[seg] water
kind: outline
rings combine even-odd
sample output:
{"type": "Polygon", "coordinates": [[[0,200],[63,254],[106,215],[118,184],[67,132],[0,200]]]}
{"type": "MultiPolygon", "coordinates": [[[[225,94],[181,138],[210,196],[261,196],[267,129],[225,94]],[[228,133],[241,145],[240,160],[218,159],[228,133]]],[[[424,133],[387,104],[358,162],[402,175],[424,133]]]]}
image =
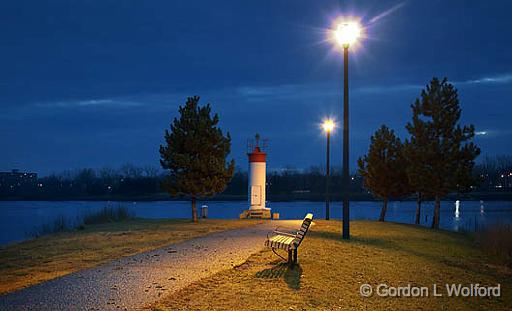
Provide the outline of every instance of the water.
{"type": "MultiPolygon", "coordinates": [[[[0,201],[0,246],[29,238],[31,233],[45,224],[50,224],[59,217],[65,217],[69,223],[79,223],[85,215],[106,206],[116,206],[120,204],[128,207],[137,217],[148,218],[191,218],[190,202],[184,201],[126,202],[121,203],[105,201],[0,201]]],[[[456,231],[461,230],[475,230],[475,226],[480,227],[493,224],[499,222],[512,224],[512,201],[494,201],[490,202],[468,201],[460,201],[459,206],[459,217],[455,217],[455,202],[441,202],[440,228],[456,231]]],[[[312,212],[316,218],[325,218],[325,202],[301,202],[271,202],[267,204],[275,212],[279,212],[281,219],[295,219],[302,218],[308,212],[312,212]]],[[[203,204],[208,204],[208,218],[235,219],[248,206],[245,200],[244,201],[198,202],[198,208],[203,204]]],[[[385,220],[405,223],[414,223],[416,202],[390,202],[385,220]]],[[[352,219],[376,220],[380,214],[381,202],[351,202],[350,214],[352,219]]],[[[431,224],[433,209],[433,202],[425,202],[422,206],[421,225],[427,226],[431,224]]],[[[341,219],[341,202],[331,202],[331,218],[341,219]]]]}

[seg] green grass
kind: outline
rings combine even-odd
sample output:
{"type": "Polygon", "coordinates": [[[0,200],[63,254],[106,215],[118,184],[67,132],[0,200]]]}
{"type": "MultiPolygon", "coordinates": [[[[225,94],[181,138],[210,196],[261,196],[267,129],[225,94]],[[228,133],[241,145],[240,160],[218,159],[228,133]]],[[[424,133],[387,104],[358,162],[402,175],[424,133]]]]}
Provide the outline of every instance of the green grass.
{"type": "Polygon", "coordinates": [[[341,240],[341,223],[334,221],[315,221],[299,250],[299,266],[292,270],[278,260],[271,251],[265,250],[251,257],[244,264],[195,283],[165,298],[147,309],[194,310],[345,310],[357,309],[380,310],[415,310],[419,309],[440,310],[476,310],[481,309],[504,310],[512,308],[512,271],[496,258],[483,253],[470,236],[446,231],[436,231],[411,225],[357,221],[351,223],[352,238],[349,242],[341,240]],[[369,284],[375,287],[383,282],[391,286],[426,286],[431,288],[433,283],[443,290],[446,283],[469,285],[477,283],[489,286],[501,285],[501,298],[451,297],[425,297],[421,298],[389,297],[385,298],[374,295],[368,299],[360,296],[359,289],[362,284],[369,284]]]}
{"type": "Polygon", "coordinates": [[[124,221],[85,226],[82,230],[60,232],[0,248],[0,294],[32,285],[119,258],[132,255],[214,232],[243,227],[257,223],[259,221],[239,220],[201,220],[197,225],[187,220],[158,220],[133,219],[124,221]]]}

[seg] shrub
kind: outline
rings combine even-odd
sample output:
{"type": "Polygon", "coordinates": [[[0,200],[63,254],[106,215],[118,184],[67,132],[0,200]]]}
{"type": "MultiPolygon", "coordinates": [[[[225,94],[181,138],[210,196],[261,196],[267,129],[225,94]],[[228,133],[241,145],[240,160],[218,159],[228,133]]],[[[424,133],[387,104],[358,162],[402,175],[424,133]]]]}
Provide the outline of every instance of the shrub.
{"type": "Polygon", "coordinates": [[[108,206],[96,211],[90,213],[84,216],[83,219],[78,218],[76,222],[71,221],[62,215],[57,217],[54,221],[36,228],[32,231],[25,234],[29,237],[36,238],[45,235],[58,233],[73,229],[80,230],[84,230],[86,225],[100,224],[123,221],[134,218],[134,213],[124,206],[120,205],[116,207],[112,207],[108,206]]]}
{"type": "Polygon", "coordinates": [[[481,246],[483,250],[487,253],[497,257],[502,260],[504,260],[508,267],[512,267],[512,228],[510,224],[497,223],[496,225],[489,226],[475,234],[477,243],[481,246]]]}
{"type": "Polygon", "coordinates": [[[68,221],[65,217],[61,215],[61,216],[57,217],[54,221],[48,224],[44,224],[37,228],[36,228],[31,232],[27,233],[28,236],[36,238],[45,235],[52,234],[65,231],[69,229],[71,226],[68,221]]]}
{"type": "Polygon", "coordinates": [[[107,206],[102,209],[90,214],[86,215],[83,220],[83,224],[86,225],[98,224],[123,221],[130,219],[134,217],[133,213],[125,206],[120,205],[116,207],[111,207],[107,206]]]}

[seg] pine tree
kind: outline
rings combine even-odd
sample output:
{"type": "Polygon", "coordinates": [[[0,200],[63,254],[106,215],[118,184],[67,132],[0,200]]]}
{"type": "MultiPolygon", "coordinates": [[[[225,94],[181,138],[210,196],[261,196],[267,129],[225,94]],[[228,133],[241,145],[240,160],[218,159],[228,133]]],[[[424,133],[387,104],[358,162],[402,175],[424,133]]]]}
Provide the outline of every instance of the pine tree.
{"type": "Polygon", "coordinates": [[[423,124],[418,124],[418,127],[409,129],[411,136],[410,140],[406,140],[404,144],[404,150],[406,161],[406,171],[409,183],[413,192],[416,194],[416,201],[415,224],[420,224],[421,210],[421,206],[423,201],[432,197],[430,190],[431,181],[428,178],[427,170],[426,159],[429,138],[426,130],[423,124]]]}
{"type": "Polygon", "coordinates": [[[399,198],[409,193],[409,188],[408,181],[405,169],[402,143],[392,130],[384,125],[382,125],[371,138],[371,143],[369,149],[368,154],[358,160],[359,173],[364,179],[364,186],[368,189],[375,195],[383,199],[383,206],[380,214],[379,221],[384,221],[389,198],[399,198]]]}
{"type": "Polygon", "coordinates": [[[191,198],[192,216],[193,221],[197,222],[196,198],[203,196],[212,196],[224,190],[233,176],[235,165],[234,159],[226,164],[226,157],[230,153],[231,141],[229,132],[225,137],[218,126],[219,120],[218,114],[211,116],[211,110],[210,103],[202,107],[198,105],[199,97],[195,96],[188,98],[185,105],[179,107],[180,119],[175,118],[170,127],[172,131],[166,130],[165,135],[166,146],[160,145],[161,166],[170,172],[162,186],[171,196],[185,195],[191,198]]]}
{"type": "Polygon", "coordinates": [[[439,228],[440,210],[440,199],[450,192],[465,190],[473,183],[472,170],[475,164],[474,160],[480,154],[480,149],[471,141],[474,136],[474,125],[462,126],[459,123],[461,112],[457,91],[452,84],[448,83],[446,77],[441,81],[434,77],[430,83],[421,93],[421,99],[417,99],[411,107],[413,112],[413,120],[405,126],[411,135],[410,141],[406,143],[408,162],[408,175],[411,183],[418,193],[431,193],[435,198],[434,214],[431,228],[439,228]]]}

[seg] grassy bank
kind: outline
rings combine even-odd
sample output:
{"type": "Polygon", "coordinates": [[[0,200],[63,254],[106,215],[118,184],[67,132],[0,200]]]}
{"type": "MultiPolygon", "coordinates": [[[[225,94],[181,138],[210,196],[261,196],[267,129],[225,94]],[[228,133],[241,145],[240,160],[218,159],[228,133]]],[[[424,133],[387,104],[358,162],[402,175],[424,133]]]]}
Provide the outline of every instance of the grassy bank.
{"type": "Polygon", "coordinates": [[[352,222],[352,238],[349,242],[340,239],[340,222],[316,221],[299,249],[299,266],[292,270],[283,265],[268,249],[252,256],[247,262],[233,269],[219,273],[209,278],[193,284],[178,292],[172,294],[148,309],[159,310],[334,310],[342,309],[395,310],[415,310],[420,309],[439,310],[474,310],[481,309],[504,310],[512,308],[512,272],[497,258],[484,254],[470,236],[444,231],[435,231],[409,225],[360,221],[352,222]],[[437,284],[443,297],[425,297],[421,298],[389,297],[385,298],[374,295],[364,299],[359,293],[360,286],[366,283],[374,286],[384,283],[390,286],[425,286],[431,289],[433,284],[437,284]],[[501,284],[501,298],[447,297],[445,283],[469,285],[478,283],[482,286],[495,286],[501,284]]]}
{"type": "Polygon", "coordinates": [[[154,249],[210,233],[254,224],[258,221],[216,220],[201,220],[198,224],[194,224],[187,220],[152,220],[135,219],[120,222],[86,226],[81,230],[69,232],[62,232],[15,244],[0,248],[0,294],[35,284],[122,257],[154,249]]]}

